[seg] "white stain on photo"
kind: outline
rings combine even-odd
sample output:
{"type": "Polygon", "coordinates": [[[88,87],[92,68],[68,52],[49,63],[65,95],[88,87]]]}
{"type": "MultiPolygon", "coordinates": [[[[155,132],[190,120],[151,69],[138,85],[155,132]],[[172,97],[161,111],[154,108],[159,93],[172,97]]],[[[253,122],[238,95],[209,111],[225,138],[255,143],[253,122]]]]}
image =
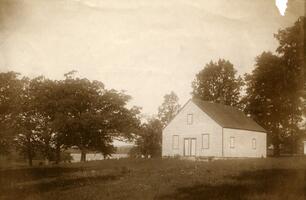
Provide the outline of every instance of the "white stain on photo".
{"type": "Polygon", "coordinates": [[[276,5],[279,10],[279,11],[282,16],[284,16],[286,11],[287,7],[288,0],[275,0],[276,5]]]}

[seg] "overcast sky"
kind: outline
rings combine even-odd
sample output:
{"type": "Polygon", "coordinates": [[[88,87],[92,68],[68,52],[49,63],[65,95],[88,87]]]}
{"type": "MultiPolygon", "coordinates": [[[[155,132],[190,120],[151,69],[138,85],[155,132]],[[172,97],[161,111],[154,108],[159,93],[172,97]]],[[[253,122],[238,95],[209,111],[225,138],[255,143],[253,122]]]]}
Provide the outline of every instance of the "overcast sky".
{"type": "Polygon", "coordinates": [[[274,0],[101,0],[0,0],[0,72],[12,70],[28,76],[44,75],[53,79],[63,79],[63,74],[71,70],[77,70],[80,76],[101,81],[109,88],[124,90],[133,97],[131,104],[143,107],[143,113],[153,114],[157,112],[157,108],[162,102],[164,94],[168,93],[172,90],[177,93],[182,104],[190,98],[191,83],[197,73],[208,61],[224,58],[232,62],[240,74],[252,71],[254,63],[254,58],[263,51],[274,51],[278,42],[273,38],[273,34],[280,28],[291,26],[298,17],[304,13],[303,0],[290,0],[285,18],[281,16],[276,8],[274,0]]]}

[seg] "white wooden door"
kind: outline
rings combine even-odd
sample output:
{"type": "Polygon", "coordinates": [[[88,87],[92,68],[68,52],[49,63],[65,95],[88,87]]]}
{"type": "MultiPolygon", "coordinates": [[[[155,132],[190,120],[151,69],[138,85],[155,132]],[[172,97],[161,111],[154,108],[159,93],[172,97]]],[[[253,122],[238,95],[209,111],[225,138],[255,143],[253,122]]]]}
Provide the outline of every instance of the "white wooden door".
{"type": "Polygon", "coordinates": [[[190,139],[190,146],[191,144],[190,149],[190,155],[192,156],[196,156],[196,139],[190,139]]]}
{"type": "Polygon", "coordinates": [[[196,139],[194,138],[184,138],[184,156],[196,156],[196,139]]]}
{"type": "Polygon", "coordinates": [[[190,150],[189,143],[189,139],[186,139],[185,137],[184,142],[184,156],[190,156],[190,150]]]}

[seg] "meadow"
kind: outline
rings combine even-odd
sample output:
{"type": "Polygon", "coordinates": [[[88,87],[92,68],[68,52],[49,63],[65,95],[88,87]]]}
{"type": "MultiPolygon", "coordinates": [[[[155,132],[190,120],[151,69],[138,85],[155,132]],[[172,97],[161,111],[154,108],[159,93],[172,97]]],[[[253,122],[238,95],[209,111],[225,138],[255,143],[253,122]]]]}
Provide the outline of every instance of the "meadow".
{"type": "Polygon", "coordinates": [[[306,157],[287,157],[283,158],[251,159],[227,160],[217,160],[208,162],[173,159],[129,159],[94,161],[83,163],[63,164],[56,166],[39,166],[30,168],[23,166],[10,166],[5,163],[0,163],[0,200],[6,200],[57,200],[61,199],[66,200],[97,199],[101,200],[114,199],[131,200],[158,199],[162,200],[171,199],[183,200],[188,199],[227,199],[231,200],[252,199],[281,199],[304,200],[306,189],[306,157]]]}

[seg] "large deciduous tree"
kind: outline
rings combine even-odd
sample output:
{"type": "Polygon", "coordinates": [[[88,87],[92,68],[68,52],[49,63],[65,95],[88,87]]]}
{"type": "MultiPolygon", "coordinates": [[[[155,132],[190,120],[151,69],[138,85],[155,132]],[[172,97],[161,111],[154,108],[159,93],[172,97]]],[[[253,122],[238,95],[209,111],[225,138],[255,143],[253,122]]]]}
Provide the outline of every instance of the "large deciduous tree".
{"type": "Polygon", "coordinates": [[[36,153],[40,148],[41,137],[45,131],[46,128],[45,123],[45,119],[38,108],[35,103],[35,95],[32,82],[33,83],[34,81],[28,78],[24,77],[20,79],[17,73],[13,72],[9,72],[7,73],[1,73],[0,76],[0,112],[1,139],[1,153],[4,153],[3,147],[15,148],[28,159],[29,165],[32,165],[32,161],[36,153]]]}
{"type": "Polygon", "coordinates": [[[59,154],[60,156],[59,148],[55,148],[62,145],[61,141],[59,139],[59,133],[52,122],[55,120],[56,106],[56,97],[58,97],[58,88],[57,90],[58,81],[51,80],[46,78],[42,76],[40,76],[31,80],[31,85],[30,89],[33,97],[31,101],[32,103],[38,111],[41,117],[41,132],[38,137],[39,141],[39,145],[38,149],[42,154],[47,162],[55,159],[57,163],[60,161],[59,154]]]}
{"type": "Polygon", "coordinates": [[[290,97],[292,101],[297,101],[296,103],[302,110],[305,117],[306,115],[306,63],[305,65],[306,57],[306,50],[305,45],[306,41],[305,32],[306,26],[305,19],[305,15],[296,21],[293,26],[280,30],[275,35],[276,39],[279,41],[279,45],[276,51],[280,55],[286,71],[287,75],[285,80],[287,89],[290,97]],[[301,105],[298,99],[303,99],[301,105]]]}
{"type": "Polygon", "coordinates": [[[205,66],[196,76],[195,80],[192,83],[192,89],[193,87],[192,96],[198,98],[205,101],[209,101],[217,103],[221,103],[227,105],[239,107],[240,100],[241,96],[240,92],[243,85],[242,77],[236,75],[237,71],[234,68],[233,64],[228,61],[223,59],[219,59],[216,63],[212,61],[205,66]]]}
{"type": "MultiPolygon", "coordinates": [[[[98,151],[104,154],[105,156],[111,154],[114,149],[112,145],[113,138],[121,136],[126,138],[130,138],[133,131],[137,128],[139,121],[136,115],[134,108],[130,109],[125,107],[130,97],[115,90],[107,90],[101,82],[97,81],[91,81],[87,79],[75,77],[73,72],[65,74],[65,80],[57,81],[55,85],[47,85],[50,89],[50,93],[42,96],[48,97],[44,101],[42,108],[46,116],[51,119],[53,133],[55,133],[57,150],[64,145],[65,147],[76,146],[81,150],[81,161],[86,161],[86,152],[89,150],[98,151]]],[[[45,86],[41,88],[46,88],[46,84],[45,86]]]]}
{"type": "Polygon", "coordinates": [[[158,109],[158,117],[161,122],[163,125],[164,128],[174,117],[178,112],[180,109],[180,104],[178,103],[179,99],[177,95],[172,91],[170,92],[172,93],[164,95],[164,100],[162,104],[158,109]]]}
{"type": "Polygon", "coordinates": [[[5,73],[0,73],[0,153],[5,154],[10,146],[15,145],[19,151],[27,157],[30,166],[36,153],[40,152],[47,161],[55,159],[59,163],[61,150],[68,147],[77,146],[82,152],[81,160],[86,161],[86,151],[90,150],[100,152],[105,156],[111,154],[115,149],[112,144],[113,138],[124,138],[130,141],[133,137],[133,133],[138,131],[140,124],[140,120],[138,116],[140,111],[138,107],[127,108],[127,103],[131,97],[115,90],[107,90],[101,82],[75,77],[75,71],[65,74],[65,80],[50,80],[42,76],[31,79],[27,78],[18,79],[18,74],[13,72],[5,73]]]}
{"type": "Polygon", "coordinates": [[[17,113],[14,117],[13,123],[15,128],[13,129],[16,133],[15,141],[16,146],[20,153],[21,153],[27,157],[30,166],[32,166],[32,161],[35,155],[39,145],[39,138],[43,131],[44,118],[43,117],[34,103],[34,96],[32,88],[31,80],[25,77],[22,81],[23,85],[18,104],[17,105],[17,113]]]}
{"type": "Polygon", "coordinates": [[[284,81],[285,72],[282,68],[280,58],[270,52],[265,52],[256,58],[256,67],[253,71],[251,75],[246,75],[246,81],[247,87],[245,100],[246,104],[245,112],[251,115],[254,120],[262,126],[268,131],[268,144],[273,144],[276,148],[276,152],[278,153],[278,148],[281,142],[281,130],[285,125],[287,118],[281,115],[286,115],[284,108],[285,104],[285,98],[283,94],[284,90],[282,83],[283,79],[284,81]]]}
{"type": "Polygon", "coordinates": [[[305,28],[304,16],[298,20],[293,26],[279,31],[275,36],[279,42],[279,46],[277,50],[278,55],[274,55],[269,52],[265,52],[256,58],[256,66],[251,75],[246,75],[247,88],[245,100],[246,104],[246,112],[250,114],[258,123],[268,130],[268,142],[274,146],[276,155],[279,155],[281,145],[286,146],[291,152],[295,152],[296,142],[300,133],[298,125],[301,120],[302,110],[305,109],[302,99],[305,92],[305,52],[304,43],[305,39],[303,36],[305,28]]]}
{"type": "Polygon", "coordinates": [[[9,150],[12,145],[12,141],[14,137],[14,133],[13,129],[14,127],[12,122],[17,112],[17,107],[15,106],[19,104],[21,89],[22,91],[22,82],[20,78],[18,73],[14,72],[9,72],[5,73],[0,73],[0,154],[8,154],[9,150]]]}

